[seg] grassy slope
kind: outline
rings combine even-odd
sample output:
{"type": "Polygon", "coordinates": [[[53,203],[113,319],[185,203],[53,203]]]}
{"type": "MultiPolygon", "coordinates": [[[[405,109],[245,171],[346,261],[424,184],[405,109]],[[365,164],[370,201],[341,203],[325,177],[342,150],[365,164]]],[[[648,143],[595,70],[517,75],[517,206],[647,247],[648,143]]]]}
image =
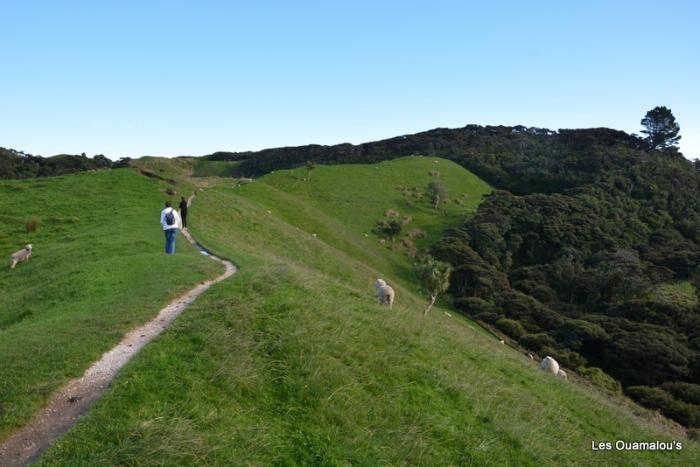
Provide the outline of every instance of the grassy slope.
{"type": "Polygon", "coordinates": [[[165,195],[160,191],[165,185],[161,182],[147,179],[133,170],[122,169],[33,180],[0,182],[1,213],[0,218],[0,250],[5,258],[28,242],[35,246],[30,262],[18,264],[16,270],[0,267],[0,440],[12,429],[24,423],[54,391],[68,380],[81,374],[91,362],[116,343],[127,330],[150,318],[170,299],[204,278],[214,275],[220,268],[203,258],[183,239],[178,240],[179,255],[167,257],[162,253],[163,243],[158,217],[165,195]],[[35,216],[39,223],[37,232],[27,233],[24,220],[35,216]]]}
{"type": "Polygon", "coordinates": [[[238,161],[211,161],[204,159],[197,159],[193,167],[193,177],[230,177],[234,175],[236,168],[242,162],[238,161]]]}
{"type": "MultiPolygon", "coordinates": [[[[344,213],[333,202],[303,195],[304,187],[282,186],[283,171],[238,189],[224,185],[202,193],[192,209],[192,230],[208,245],[243,265],[239,275],[212,288],[159,339],[145,349],[125,370],[94,410],[44,456],[43,464],[100,465],[118,464],[163,465],[298,464],[553,465],[576,464],[683,465],[699,455],[697,445],[688,445],[682,453],[591,452],[591,441],[672,439],[670,435],[597,392],[541,374],[534,363],[471,328],[469,322],[438,307],[427,320],[421,316],[422,299],[401,286],[396,307],[391,311],[375,305],[371,282],[378,274],[403,283],[409,279],[387,275],[385,267],[400,272],[405,261],[362,235],[378,213],[359,214],[366,204],[346,208],[358,216],[344,225],[337,221],[344,213]],[[355,257],[363,249],[371,259],[367,265],[355,257]],[[316,239],[303,229],[324,230],[316,239]]],[[[370,190],[392,190],[385,177],[360,173],[366,185],[358,187],[345,166],[316,169],[311,184],[326,185],[344,199],[361,199],[370,190]]],[[[390,164],[395,176],[419,177],[431,161],[422,159],[380,165],[379,174],[390,164]]]]}
{"type": "Polygon", "coordinates": [[[389,208],[398,211],[401,216],[410,216],[414,220],[403,228],[404,232],[417,228],[427,231],[427,239],[416,240],[416,246],[425,246],[436,241],[446,226],[461,224],[465,216],[474,211],[482,196],[490,191],[488,185],[469,172],[448,160],[420,157],[408,157],[375,165],[347,165],[339,169],[335,166],[319,166],[312,173],[312,181],[304,181],[307,172],[304,168],[277,172],[237,189],[241,196],[254,201],[259,206],[272,212],[276,216],[308,233],[316,233],[322,241],[381,271],[386,275],[409,286],[414,285],[410,260],[402,253],[388,251],[371,232],[377,220],[388,219],[383,215],[389,208]],[[463,206],[452,202],[442,205],[439,216],[427,201],[408,201],[396,188],[400,186],[413,186],[424,189],[429,182],[437,179],[428,174],[435,169],[441,173],[439,180],[449,189],[451,199],[465,200],[463,206]]]}

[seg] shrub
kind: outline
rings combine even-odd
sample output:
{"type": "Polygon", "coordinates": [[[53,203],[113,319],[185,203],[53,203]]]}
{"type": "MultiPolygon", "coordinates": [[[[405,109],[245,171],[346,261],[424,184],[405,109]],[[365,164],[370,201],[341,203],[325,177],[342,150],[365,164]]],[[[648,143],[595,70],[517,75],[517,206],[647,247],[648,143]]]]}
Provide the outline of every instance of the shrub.
{"type": "Polygon", "coordinates": [[[538,351],[543,348],[548,347],[553,347],[555,344],[555,340],[550,336],[544,333],[538,333],[534,334],[526,334],[522,336],[519,340],[520,344],[529,350],[538,351]]]}
{"type": "Polygon", "coordinates": [[[700,441],[700,429],[696,428],[688,428],[687,431],[688,438],[695,441],[700,441]]]}
{"type": "Polygon", "coordinates": [[[501,317],[502,316],[497,313],[493,312],[481,312],[474,316],[475,319],[487,323],[491,324],[495,324],[501,317]]]}
{"type": "Polygon", "coordinates": [[[494,312],[494,305],[487,301],[477,297],[461,297],[454,301],[454,305],[459,309],[475,317],[483,313],[491,313],[497,317],[493,322],[502,316],[494,312]]]}
{"type": "Polygon", "coordinates": [[[424,230],[418,228],[414,228],[408,232],[408,237],[412,239],[417,239],[426,238],[427,234],[424,230]]]}
{"type": "Polygon", "coordinates": [[[39,221],[38,217],[34,216],[31,217],[25,220],[25,224],[26,230],[28,233],[34,232],[36,231],[39,225],[39,221]]]}
{"type": "Polygon", "coordinates": [[[580,367],[575,371],[585,379],[598,387],[613,393],[621,393],[621,384],[601,369],[596,367],[580,367]]]}
{"type": "Polygon", "coordinates": [[[501,318],[495,323],[497,328],[503,332],[511,338],[518,339],[525,334],[525,330],[522,325],[518,322],[514,320],[506,318],[501,318]]]}
{"type": "Polygon", "coordinates": [[[444,292],[449,288],[450,282],[449,280],[452,269],[451,264],[436,260],[431,255],[424,255],[418,260],[414,266],[414,271],[423,289],[429,295],[429,301],[423,314],[426,314],[430,311],[438,295],[444,292]]]}
{"type": "Polygon", "coordinates": [[[623,330],[609,333],[612,339],[602,346],[602,353],[601,366],[622,382],[624,386],[656,386],[668,381],[674,381],[687,379],[690,373],[691,353],[676,336],[664,328],[629,322],[625,323],[631,331],[623,330]],[[644,365],[630,365],[630,362],[644,362],[644,365]]]}
{"type": "Polygon", "coordinates": [[[426,191],[427,198],[429,198],[434,209],[437,209],[441,203],[446,203],[449,199],[448,189],[441,183],[436,181],[433,181],[428,184],[426,191]]]}
{"type": "Polygon", "coordinates": [[[626,391],[629,396],[646,407],[660,410],[666,416],[673,419],[682,424],[689,427],[696,428],[700,427],[700,406],[677,400],[670,394],[660,388],[644,386],[629,386],[626,391]]]}
{"type": "Polygon", "coordinates": [[[698,384],[676,381],[678,382],[668,382],[661,385],[663,389],[671,394],[676,398],[692,404],[700,405],[700,385],[698,384]]]}
{"type": "Polygon", "coordinates": [[[539,351],[544,355],[549,355],[556,359],[560,365],[569,368],[576,368],[585,366],[587,362],[585,358],[578,353],[567,349],[548,347],[544,347],[539,351]]]}
{"type": "Polygon", "coordinates": [[[374,230],[375,233],[386,238],[392,239],[400,233],[402,229],[402,224],[398,220],[394,219],[387,220],[382,220],[378,221],[374,230]]]}
{"type": "Polygon", "coordinates": [[[559,342],[572,349],[579,350],[586,345],[595,346],[604,341],[609,340],[609,337],[603,327],[597,323],[593,323],[578,319],[571,319],[566,321],[556,332],[559,342]]]}

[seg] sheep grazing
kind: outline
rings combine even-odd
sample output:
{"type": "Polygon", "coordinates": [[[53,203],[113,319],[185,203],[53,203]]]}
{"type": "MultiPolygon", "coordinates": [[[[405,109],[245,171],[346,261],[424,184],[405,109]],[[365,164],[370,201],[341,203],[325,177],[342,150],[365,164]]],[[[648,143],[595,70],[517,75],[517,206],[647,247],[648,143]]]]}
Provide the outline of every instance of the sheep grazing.
{"type": "Polygon", "coordinates": [[[22,249],[12,254],[10,258],[11,260],[10,268],[14,269],[18,262],[24,261],[28,261],[31,255],[32,251],[32,245],[28,244],[22,249]]]}
{"type": "Polygon", "coordinates": [[[559,370],[557,373],[557,376],[561,378],[565,381],[568,381],[568,375],[563,370],[559,370]]]}
{"type": "Polygon", "coordinates": [[[380,278],[375,281],[374,285],[377,289],[378,293],[378,299],[380,304],[384,305],[388,305],[390,309],[392,308],[395,296],[395,292],[393,288],[388,285],[383,279],[380,278]]]}
{"type": "Polygon", "coordinates": [[[551,374],[556,375],[559,373],[560,369],[558,362],[550,356],[547,356],[541,360],[540,369],[551,374]]]}

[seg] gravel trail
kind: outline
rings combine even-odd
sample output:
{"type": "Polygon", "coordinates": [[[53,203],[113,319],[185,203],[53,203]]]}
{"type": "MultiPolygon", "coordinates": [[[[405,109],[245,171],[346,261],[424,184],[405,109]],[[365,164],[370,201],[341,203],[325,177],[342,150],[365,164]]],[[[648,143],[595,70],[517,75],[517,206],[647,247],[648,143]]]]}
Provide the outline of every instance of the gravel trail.
{"type": "MultiPolygon", "coordinates": [[[[217,257],[202,247],[185,228],[181,233],[206,256],[225,265],[225,272],[218,277],[203,282],[172,301],[160,311],[156,317],[143,325],[128,332],[118,344],[90,366],[80,378],[71,381],[56,393],[44,408],[26,425],[16,432],[0,445],[0,466],[5,467],[24,466],[36,461],[44,450],[74,424],[104,392],[123,366],[131,360],[138,351],[170,325],[184,310],[212,285],[226,279],[236,272],[237,268],[231,261],[217,257]]],[[[194,194],[187,200],[190,206],[195,195],[194,194]]]]}

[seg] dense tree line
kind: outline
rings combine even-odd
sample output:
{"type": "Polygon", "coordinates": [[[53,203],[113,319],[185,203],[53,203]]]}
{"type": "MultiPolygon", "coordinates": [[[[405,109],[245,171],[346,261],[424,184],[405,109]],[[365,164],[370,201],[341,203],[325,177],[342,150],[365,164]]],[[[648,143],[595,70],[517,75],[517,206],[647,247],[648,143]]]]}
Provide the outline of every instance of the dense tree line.
{"type": "Polygon", "coordinates": [[[53,176],[89,170],[105,168],[110,168],[114,165],[111,160],[102,155],[97,155],[89,159],[85,154],[79,155],[59,155],[47,158],[32,155],[10,149],[0,148],[0,179],[16,179],[42,177],[53,176]]]}
{"type": "Polygon", "coordinates": [[[645,138],[606,128],[552,131],[538,128],[470,125],[459,129],[440,129],[360,145],[310,146],[269,149],[254,153],[219,153],[209,158],[220,160],[241,160],[240,171],[247,176],[260,175],[272,170],[302,166],[309,161],[327,164],[344,163],[371,163],[413,154],[441,156],[453,160],[477,174],[497,188],[462,226],[449,230],[430,252],[439,260],[451,263],[450,290],[457,307],[474,317],[495,326],[532,351],[553,356],[566,366],[615,388],[611,375],[636,399],[691,427],[697,424],[698,401],[687,395],[700,393],[700,310],[697,299],[692,302],[661,300],[655,292],[660,284],[694,283],[700,291],[700,176],[699,165],[686,160],[672,144],[677,140],[677,125],[649,123],[649,118],[668,119],[651,111],[645,118],[650,130],[645,138]],[[668,138],[660,142],[658,127],[668,133],[668,138]],[[684,384],[685,391],[667,389],[684,384]]]}
{"type": "Polygon", "coordinates": [[[499,188],[485,199],[475,216],[446,234],[434,248],[433,255],[454,265],[451,287],[457,306],[472,316],[497,326],[505,319],[519,323],[523,330],[509,334],[531,351],[552,355],[570,368],[598,367],[619,380],[634,398],[689,426],[700,427],[700,406],[686,395],[700,391],[700,310],[696,301],[660,299],[655,292],[661,284],[700,283],[697,266],[700,259],[700,177],[693,164],[671,147],[656,151],[636,138],[608,130],[562,131],[549,141],[532,141],[533,152],[508,150],[508,143],[501,143],[499,157],[477,152],[462,164],[486,175],[499,188]],[[692,391],[670,393],[666,388],[648,389],[672,382],[687,385],[692,391]]]}

